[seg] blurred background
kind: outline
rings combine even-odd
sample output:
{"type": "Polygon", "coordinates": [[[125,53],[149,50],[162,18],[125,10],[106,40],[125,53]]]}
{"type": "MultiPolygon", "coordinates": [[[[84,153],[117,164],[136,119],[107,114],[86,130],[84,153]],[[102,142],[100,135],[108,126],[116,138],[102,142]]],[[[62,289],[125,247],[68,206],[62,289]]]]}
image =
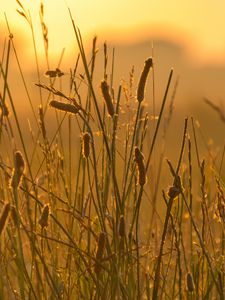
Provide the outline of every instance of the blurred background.
{"type": "MultiPolygon", "coordinates": [[[[204,98],[208,99],[224,113],[225,107],[225,22],[224,14],[225,8],[225,1],[193,0],[185,1],[169,0],[125,0],[121,1],[117,0],[84,0],[80,1],[66,0],[48,0],[42,1],[44,9],[44,21],[48,29],[49,51],[49,67],[46,63],[40,19],[40,1],[21,0],[21,3],[30,15],[32,19],[43,83],[48,82],[44,74],[48,68],[54,70],[57,66],[63,50],[65,50],[60,67],[65,74],[61,79],[65,90],[69,85],[69,70],[74,67],[77,58],[78,50],[68,10],[70,9],[76,24],[81,32],[87,53],[91,53],[93,36],[97,35],[97,46],[99,50],[96,65],[96,89],[103,76],[103,45],[106,40],[108,45],[109,65],[111,62],[113,49],[115,49],[115,59],[114,80],[115,88],[121,81],[128,82],[130,72],[134,66],[134,86],[136,86],[145,59],[150,56],[154,57],[155,94],[156,106],[160,107],[170,69],[174,67],[174,79],[172,89],[177,78],[179,78],[174,107],[174,114],[170,134],[170,139],[177,140],[177,134],[182,132],[184,117],[193,116],[200,126],[202,144],[205,149],[213,144],[221,156],[224,143],[224,123],[216,112],[204,102],[204,98]]],[[[3,53],[4,42],[8,37],[9,33],[6,22],[7,18],[22,68],[31,96],[35,99],[37,95],[34,85],[37,80],[35,59],[31,31],[24,17],[18,13],[17,9],[21,10],[19,2],[15,0],[0,0],[0,53],[3,53]]],[[[14,55],[12,53],[9,77],[11,82],[13,95],[18,101],[18,109],[22,109],[25,115],[29,113],[28,104],[24,97],[24,88],[21,81],[14,55]]],[[[151,85],[148,86],[149,100],[148,106],[151,106],[152,100],[151,85]]]]}

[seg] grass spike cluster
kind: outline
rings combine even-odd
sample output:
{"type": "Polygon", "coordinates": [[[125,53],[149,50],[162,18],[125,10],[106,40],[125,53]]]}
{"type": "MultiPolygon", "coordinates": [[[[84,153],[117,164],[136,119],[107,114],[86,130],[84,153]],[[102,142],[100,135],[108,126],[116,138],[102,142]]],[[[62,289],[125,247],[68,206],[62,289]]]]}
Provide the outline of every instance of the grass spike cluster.
{"type": "MultiPolygon", "coordinates": [[[[59,300],[98,299],[152,299],[177,299],[181,300],[216,299],[224,300],[225,274],[225,245],[224,222],[225,218],[224,179],[224,149],[207,149],[203,156],[201,148],[201,133],[194,117],[184,119],[183,135],[176,134],[176,142],[168,138],[173,125],[171,119],[176,117],[175,96],[178,82],[173,83],[174,71],[170,69],[167,81],[161,88],[164,92],[162,99],[158,100],[154,75],[158,67],[157,61],[148,55],[140,72],[140,77],[136,78],[136,66],[132,67],[128,81],[126,77],[130,70],[124,70],[124,79],[116,78],[120,55],[106,43],[100,46],[96,35],[92,40],[92,49],[86,49],[82,35],[69,10],[69,14],[79,53],[75,53],[75,64],[67,68],[63,62],[64,50],[54,66],[49,50],[51,46],[43,2],[40,7],[40,24],[42,31],[45,60],[38,54],[35,32],[30,13],[22,2],[17,0],[18,14],[26,23],[31,32],[35,59],[32,63],[36,73],[36,84],[30,83],[23,71],[24,57],[20,57],[7,19],[6,43],[0,57],[0,106],[1,110],[0,131],[0,269],[0,299],[53,299],[59,300]],[[28,130],[24,121],[24,116],[17,107],[17,91],[12,81],[11,60],[14,55],[12,63],[16,63],[25,93],[23,98],[31,111],[28,130]],[[172,154],[165,157],[166,150],[172,154]]],[[[216,111],[222,126],[224,121],[222,108],[205,99],[206,104],[216,111]]],[[[176,125],[176,132],[183,131],[179,121],[176,125]]]]}

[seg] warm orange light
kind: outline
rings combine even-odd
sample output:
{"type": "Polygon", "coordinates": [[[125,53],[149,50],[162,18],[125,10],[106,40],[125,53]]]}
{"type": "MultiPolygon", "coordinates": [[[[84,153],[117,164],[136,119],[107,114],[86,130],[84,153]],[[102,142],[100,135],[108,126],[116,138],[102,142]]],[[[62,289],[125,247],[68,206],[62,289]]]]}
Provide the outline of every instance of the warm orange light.
{"type": "MultiPolygon", "coordinates": [[[[71,47],[74,43],[74,36],[68,11],[68,7],[70,8],[76,23],[81,30],[84,38],[96,34],[104,39],[122,42],[126,42],[143,39],[147,36],[150,37],[160,35],[168,39],[177,40],[183,43],[191,54],[203,60],[220,60],[224,59],[225,47],[225,20],[224,16],[225,6],[225,1],[221,0],[214,2],[210,0],[191,0],[187,1],[167,0],[162,1],[154,0],[110,0],[106,1],[100,0],[82,0],[78,1],[70,0],[43,0],[45,12],[45,20],[49,30],[50,53],[58,56],[63,47],[71,47]]],[[[27,25],[25,21],[16,11],[19,6],[16,0],[1,0],[1,9],[0,24],[5,23],[3,12],[6,12],[12,30],[16,33],[20,32],[28,36],[30,33],[27,25]]],[[[30,10],[35,29],[38,44],[42,45],[42,39],[40,31],[39,11],[40,5],[39,1],[20,0],[25,8],[30,10]]]]}

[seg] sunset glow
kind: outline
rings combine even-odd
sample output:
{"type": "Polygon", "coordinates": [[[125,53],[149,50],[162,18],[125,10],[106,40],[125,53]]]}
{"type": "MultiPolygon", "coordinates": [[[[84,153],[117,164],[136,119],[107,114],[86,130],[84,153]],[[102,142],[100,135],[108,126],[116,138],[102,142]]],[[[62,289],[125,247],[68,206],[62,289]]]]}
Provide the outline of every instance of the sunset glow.
{"type": "MultiPolygon", "coordinates": [[[[54,7],[51,0],[43,1],[44,7],[44,18],[49,30],[50,50],[52,54],[58,55],[63,47],[69,48],[73,43],[73,33],[70,18],[69,20],[68,8],[70,8],[76,23],[79,27],[84,37],[91,37],[95,34],[104,40],[127,43],[157,36],[181,43],[186,47],[188,53],[197,59],[203,62],[218,62],[225,61],[225,20],[224,16],[225,6],[225,2],[221,0],[215,2],[199,0],[199,1],[191,0],[187,2],[174,0],[160,1],[154,0],[130,1],[126,0],[122,1],[114,0],[107,1],[97,0],[93,1],[87,0],[78,1],[68,0],[54,0],[54,7]]],[[[5,12],[9,21],[12,31],[16,34],[24,35],[27,40],[29,39],[29,29],[25,21],[16,11],[19,7],[15,0],[3,0],[1,4],[1,10],[0,21],[1,27],[5,26],[4,13],[5,12]]],[[[42,43],[40,33],[37,29],[40,25],[39,17],[40,1],[25,1],[21,1],[25,9],[29,9],[34,23],[39,42],[42,43]]]]}
{"type": "Polygon", "coordinates": [[[225,300],[225,142],[224,138],[225,108],[225,0],[0,0],[0,240],[0,299],[53,299],[58,300],[103,299],[152,299],[216,299],[225,300]]]}

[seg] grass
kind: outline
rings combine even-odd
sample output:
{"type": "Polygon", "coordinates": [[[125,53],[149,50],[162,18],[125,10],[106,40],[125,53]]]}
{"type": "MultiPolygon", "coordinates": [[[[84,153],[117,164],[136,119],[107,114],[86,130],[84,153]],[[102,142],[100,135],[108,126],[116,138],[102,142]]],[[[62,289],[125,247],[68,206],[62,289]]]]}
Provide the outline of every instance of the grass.
{"type": "MultiPolygon", "coordinates": [[[[0,263],[0,299],[180,299],[224,299],[225,273],[224,262],[225,242],[224,238],[225,204],[224,179],[222,178],[224,149],[221,153],[220,165],[215,165],[213,153],[209,151],[203,159],[199,151],[198,127],[193,117],[187,117],[184,121],[183,135],[177,137],[176,148],[167,138],[168,129],[174,113],[173,107],[177,86],[172,69],[169,74],[159,112],[155,108],[154,57],[146,58],[140,78],[135,78],[134,72],[130,72],[130,83],[114,86],[114,50],[112,54],[112,66],[108,67],[109,49],[104,43],[104,70],[102,80],[96,88],[95,75],[97,48],[97,38],[93,38],[93,47],[90,58],[86,53],[81,34],[69,12],[79,52],[76,64],[70,71],[69,90],[64,87],[61,80],[64,74],[60,69],[60,63],[55,69],[46,71],[48,80],[42,81],[33,27],[29,14],[18,0],[20,14],[30,26],[36,60],[37,82],[31,87],[39,92],[39,104],[31,98],[22,69],[22,61],[18,56],[9,24],[9,38],[4,47],[0,63],[1,105],[0,141],[1,145],[0,160],[0,263]],[[15,56],[32,114],[33,121],[30,130],[30,139],[26,137],[22,127],[23,116],[18,113],[12,85],[9,79],[10,55],[15,56]],[[164,154],[167,147],[173,147],[178,161],[167,160],[164,154]],[[152,104],[148,110],[145,104],[152,99],[152,104]],[[137,80],[137,92],[133,91],[137,80]]],[[[44,8],[42,4],[40,12],[40,19],[46,56],[46,63],[49,67],[48,42],[48,31],[44,19],[44,8]]],[[[208,100],[208,104],[222,116],[222,111],[208,100]]]]}

